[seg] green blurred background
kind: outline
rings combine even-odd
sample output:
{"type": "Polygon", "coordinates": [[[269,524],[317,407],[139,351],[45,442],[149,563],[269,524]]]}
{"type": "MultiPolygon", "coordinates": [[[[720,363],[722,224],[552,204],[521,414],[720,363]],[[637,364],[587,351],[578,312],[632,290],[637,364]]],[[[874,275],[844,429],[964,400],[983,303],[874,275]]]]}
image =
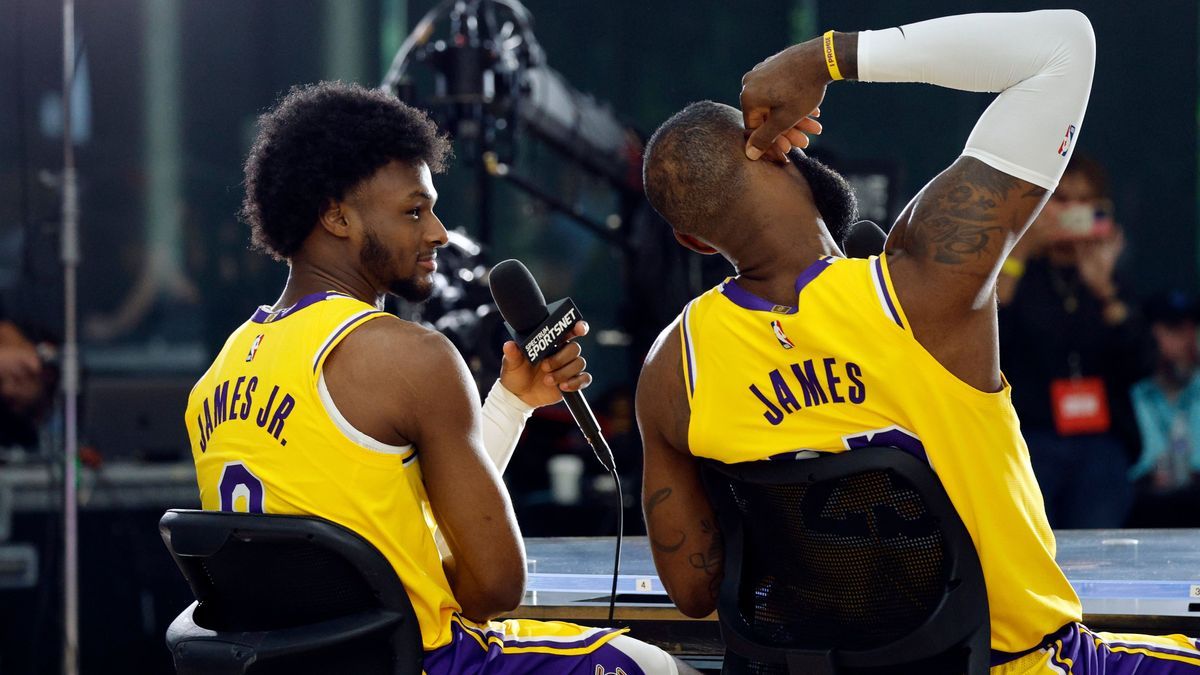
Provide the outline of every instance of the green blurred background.
{"type": "MultiPolygon", "coordinates": [[[[291,85],[334,78],[376,84],[406,32],[433,2],[394,0],[80,0],[77,11],[85,81],[77,89],[83,244],[81,299],[86,364],[92,372],[201,371],[227,333],[259,305],[275,301],[285,267],[247,250],[247,229],[236,220],[243,158],[258,114],[291,85]]],[[[552,65],[576,88],[608,103],[619,117],[644,134],[689,101],[708,98],[735,104],[742,73],[771,53],[823,30],[883,27],[949,13],[1034,9],[1045,3],[1017,1],[821,2],[814,0],[605,2],[529,0],[535,31],[552,65]]],[[[1197,2],[1164,0],[1133,4],[1076,0],[1094,23],[1099,49],[1095,84],[1079,149],[1100,159],[1111,171],[1117,218],[1128,230],[1127,261],[1143,294],[1170,287],[1197,288],[1197,2]]],[[[0,290],[8,307],[53,326],[61,322],[56,241],[58,198],[54,183],[61,158],[57,105],[61,68],[59,4],[43,0],[0,0],[0,290]]],[[[954,158],[990,96],[920,86],[851,84],[832,86],[822,110],[826,131],[814,147],[835,165],[874,161],[895,170],[902,202],[954,158]]],[[[492,261],[514,256],[528,260],[551,298],[571,294],[599,327],[619,328],[620,256],[595,236],[503,183],[494,184],[492,261]],[[549,254],[570,264],[548,265],[549,254]]],[[[560,166],[547,151],[521,150],[521,172],[601,220],[616,207],[605,184],[560,166]]],[[[478,234],[474,169],[463,159],[439,180],[439,213],[447,224],[478,234]]],[[[598,370],[601,389],[622,384],[626,371],[616,366],[611,377],[598,370]]]]}
{"type": "MultiPolygon", "coordinates": [[[[377,85],[409,28],[434,4],[429,0],[76,0],[81,73],[74,94],[82,214],[81,321],[87,382],[169,376],[187,384],[205,368],[228,333],[261,305],[275,302],[286,274],[286,267],[248,250],[248,230],[234,216],[242,197],[240,167],[260,114],[291,86],[330,78],[377,85]]],[[[941,15],[975,11],[1016,11],[1064,5],[1012,0],[833,1],[807,0],[527,0],[549,63],[575,88],[607,103],[622,121],[644,134],[691,100],[710,99],[736,104],[742,74],[769,54],[827,29],[881,28],[941,15]]],[[[1078,148],[1109,167],[1117,220],[1126,228],[1129,247],[1123,263],[1142,295],[1173,287],[1196,292],[1200,245],[1197,223],[1199,11],[1196,0],[1150,0],[1140,3],[1070,0],[1063,4],[1086,12],[1095,27],[1099,52],[1095,84],[1078,148]]],[[[56,332],[62,325],[58,177],[61,166],[61,6],[53,0],[0,0],[0,302],[9,315],[56,332]]],[[[153,531],[161,505],[86,513],[83,518],[83,665],[90,672],[166,672],[170,662],[161,641],[165,624],[191,599],[153,531]]],[[[610,244],[504,182],[493,181],[491,262],[515,256],[529,263],[550,299],[571,295],[597,331],[617,336],[587,343],[595,395],[628,392],[641,343],[618,339],[647,296],[627,296],[625,260],[610,244]]],[[[918,85],[833,85],[822,108],[826,131],[813,148],[836,167],[881,167],[891,178],[891,199],[872,217],[887,225],[899,205],[954,159],[990,97],[918,85]]],[[[0,672],[53,672],[57,661],[57,558],[47,547],[39,589],[0,596],[0,672]]],[[[620,207],[608,184],[572,168],[544,147],[520,145],[515,166],[544,189],[601,222],[620,207]]],[[[439,214],[448,226],[479,236],[477,172],[460,147],[460,158],[438,182],[439,214]]],[[[16,524],[13,540],[57,541],[57,518],[51,508],[16,524]]],[[[646,279],[670,269],[640,270],[646,279]]]]}

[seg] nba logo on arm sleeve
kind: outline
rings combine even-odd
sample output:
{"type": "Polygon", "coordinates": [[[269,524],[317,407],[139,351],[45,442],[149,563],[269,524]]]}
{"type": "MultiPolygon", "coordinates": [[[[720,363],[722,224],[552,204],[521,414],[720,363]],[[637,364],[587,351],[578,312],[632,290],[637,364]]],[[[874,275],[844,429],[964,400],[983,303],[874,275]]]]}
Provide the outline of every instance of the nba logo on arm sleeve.
{"type": "Polygon", "coordinates": [[[1063,139],[1057,153],[1064,157],[1068,156],[1076,129],[1075,125],[1072,124],[1068,126],[1063,139]]]}

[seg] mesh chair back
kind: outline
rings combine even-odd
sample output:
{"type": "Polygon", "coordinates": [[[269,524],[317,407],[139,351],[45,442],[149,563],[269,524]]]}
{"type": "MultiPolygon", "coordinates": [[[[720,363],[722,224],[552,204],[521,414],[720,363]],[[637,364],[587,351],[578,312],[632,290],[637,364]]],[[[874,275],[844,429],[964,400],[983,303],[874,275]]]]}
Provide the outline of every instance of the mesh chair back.
{"type": "Polygon", "coordinates": [[[750,658],[748,672],[787,672],[782,665],[771,667],[762,657],[772,657],[781,665],[787,650],[875,656],[860,662],[881,665],[928,659],[948,650],[989,621],[981,574],[972,543],[935,476],[919,459],[894,448],[866,448],[810,460],[753,462],[734,466],[705,461],[703,476],[724,530],[726,550],[725,576],[718,608],[729,648],[750,658]],[[959,626],[941,635],[944,644],[895,649],[922,628],[949,622],[939,615],[948,614],[959,626]],[[955,596],[966,577],[972,582],[962,602],[955,596]]]}
{"type": "Polygon", "coordinates": [[[184,510],[170,510],[159,523],[163,539],[198,600],[193,615],[196,626],[226,636],[249,633],[282,635],[289,629],[300,629],[354,616],[395,616],[395,621],[385,622],[394,629],[383,635],[356,635],[333,639],[323,650],[311,651],[289,647],[274,660],[264,659],[251,673],[320,672],[327,666],[340,670],[356,664],[355,672],[392,672],[396,654],[421,654],[421,641],[416,618],[406,592],[389,561],[368,542],[350,530],[319,518],[184,510]]]}

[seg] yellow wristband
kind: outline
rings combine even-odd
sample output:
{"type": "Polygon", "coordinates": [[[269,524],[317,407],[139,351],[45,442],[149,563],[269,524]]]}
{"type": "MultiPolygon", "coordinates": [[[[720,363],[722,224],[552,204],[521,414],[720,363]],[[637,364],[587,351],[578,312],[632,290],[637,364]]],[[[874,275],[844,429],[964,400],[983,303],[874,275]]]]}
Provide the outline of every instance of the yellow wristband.
{"type": "Polygon", "coordinates": [[[844,79],[838,66],[835,54],[833,40],[833,30],[830,30],[823,34],[823,52],[828,70],[833,80],[840,80],[844,79]]]}
{"type": "Polygon", "coordinates": [[[1014,278],[1018,279],[1023,276],[1026,268],[1026,262],[1010,257],[1005,259],[1002,265],[1002,272],[1014,278]]]}

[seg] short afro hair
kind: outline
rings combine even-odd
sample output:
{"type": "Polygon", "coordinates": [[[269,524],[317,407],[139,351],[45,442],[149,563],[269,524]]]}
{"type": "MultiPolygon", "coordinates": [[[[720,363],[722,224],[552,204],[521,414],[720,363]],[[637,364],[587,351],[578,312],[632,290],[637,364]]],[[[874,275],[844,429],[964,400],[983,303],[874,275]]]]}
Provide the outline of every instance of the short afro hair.
{"type": "Polygon", "coordinates": [[[703,238],[710,235],[735,195],[741,193],[745,183],[742,115],[732,107],[710,101],[693,102],[663,123],[652,136],[646,147],[643,174],[644,189],[651,205],[676,231],[703,238]]]}
{"type": "Polygon", "coordinates": [[[317,222],[322,208],[331,200],[339,200],[382,167],[394,160],[416,164],[424,161],[434,173],[444,172],[451,145],[425,112],[409,106],[382,91],[340,82],[324,82],[292,88],[273,109],[260,116],[258,133],[244,165],[245,195],[240,216],[252,229],[252,247],[283,261],[296,253],[317,222]]]}

